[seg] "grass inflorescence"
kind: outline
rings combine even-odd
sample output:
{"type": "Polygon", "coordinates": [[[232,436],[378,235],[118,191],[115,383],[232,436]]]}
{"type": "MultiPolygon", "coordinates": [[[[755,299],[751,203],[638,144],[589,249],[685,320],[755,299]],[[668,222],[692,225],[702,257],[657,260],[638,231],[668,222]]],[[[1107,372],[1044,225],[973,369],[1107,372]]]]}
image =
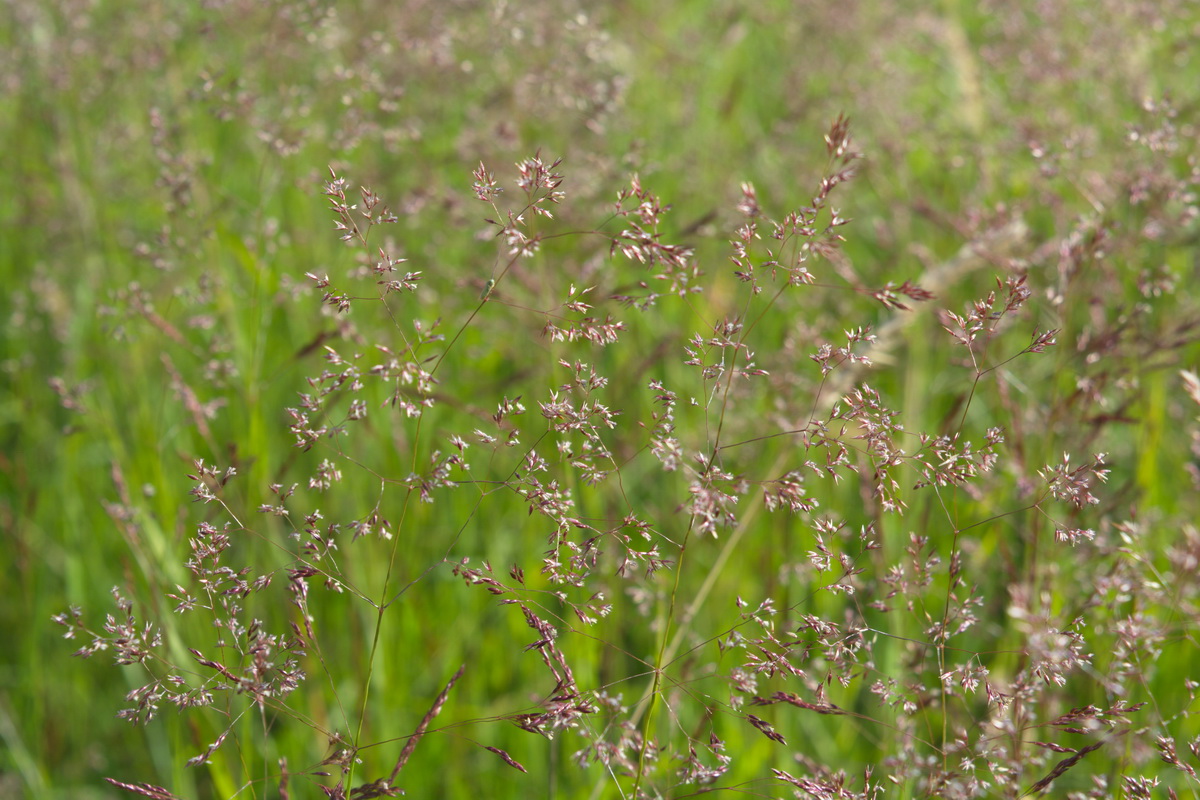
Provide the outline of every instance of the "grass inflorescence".
{"type": "Polygon", "coordinates": [[[6,13],[28,33],[3,57],[24,77],[3,85],[9,170],[25,198],[0,201],[13,233],[0,248],[13,290],[4,298],[8,452],[1,509],[16,537],[6,563],[25,605],[2,622],[16,642],[0,712],[3,788],[33,796],[129,794],[161,798],[459,796],[629,798],[723,794],[815,798],[1197,795],[1200,740],[1192,665],[1200,576],[1200,399],[1195,88],[1177,75],[1197,13],[1186,4],[964,9],[909,14],[889,5],[806,11],[781,3],[696,9],[627,2],[617,14],[569,4],[405,4],[353,11],[306,3],[231,3],[129,16],[115,7],[13,3],[6,13]]]}

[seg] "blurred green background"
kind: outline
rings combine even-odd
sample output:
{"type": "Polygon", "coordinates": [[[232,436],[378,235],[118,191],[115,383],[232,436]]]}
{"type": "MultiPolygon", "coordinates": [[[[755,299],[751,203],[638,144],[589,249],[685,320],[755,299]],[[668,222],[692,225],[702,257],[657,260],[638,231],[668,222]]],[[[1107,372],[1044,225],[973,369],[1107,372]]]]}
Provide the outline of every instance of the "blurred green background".
{"type": "MultiPolygon", "coordinates": [[[[946,558],[947,521],[992,520],[964,556],[989,602],[974,650],[1021,650],[1021,636],[1004,628],[1010,588],[1023,585],[1057,615],[1122,562],[1176,589],[1129,601],[1163,626],[1138,676],[1093,676],[1063,709],[1125,698],[1153,706],[1139,725],[1186,740],[1198,733],[1184,679],[1194,672],[1195,587],[1170,552],[1196,546],[1196,412],[1178,373],[1200,365],[1196,117],[1200,8],[1189,2],[932,3],[656,2],[221,2],[195,4],[13,0],[0,9],[0,225],[0,381],[0,519],[10,542],[0,553],[6,600],[0,608],[0,795],[31,798],[119,796],[101,777],[160,784],[185,797],[275,797],[279,757],[302,772],[331,751],[300,718],[245,715],[209,769],[184,767],[224,727],[219,715],[166,709],[145,729],[115,719],[142,675],[101,655],[79,661],[50,618],[75,605],[98,631],[118,585],[139,615],[164,625],[179,663],[192,663],[175,639],[212,641],[205,624],[170,612],[197,523],[230,520],[219,506],[191,503],[195,459],[239,469],[221,499],[255,535],[237,539],[235,558],[261,572],[287,567],[290,527],[317,506],[331,523],[360,519],[373,509],[402,526],[397,547],[376,537],[341,545],[348,577],[370,595],[412,584],[386,615],[373,662],[376,613],[352,596],[313,591],[320,655],[310,653],[296,714],[351,734],[371,663],[364,779],[382,775],[459,664],[469,667],[399,781],[410,796],[615,797],[632,783],[569,763],[583,740],[567,732],[550,741],[495,718],[532,708],[551,688],[520,615],[451,575],[447,561],[490,559],[500,577],[520,562],[535,590],[549,528],[499,485],[519,467],[518,451],[473,444],[467,455],[475,481],[427,505],[406,501],[401,481],[459,434],[486,427],[500,397],[526,395],[525,444],[539,441],[536,401],[569,377],[557,359],[594,361],[628,420],[650,420],[653,376],[681,393],[678,429],[687,456],[712,444],[712,417],[685,404],[701,384],[683,362],[683,342],[725,315],[757,312],[728,261],[744,181],[774,219],[812,201],[827,164],[823,134],[844,113],[863,163],[831,203],[851,220],[838,256],[812,265],[819,286],[787,295],[753,331],[757,363],[773,373],[769,391],[740,394],[723,442],[768,436],[808,419],[820,381],[808,354],[858,325],[894,332],[871,378],[910,432],[948,433],[1006,426],[1013,466],[953,511],[904,486],[909,515],[885,518],[853,484],[814,481],[808,489],[852,528],[878,520],[890,559],[920,530],[946,558]],[[555,347],[538,332],[569,286],[594,286],[601,300],[644,279],[599,237],[558,238],[511,272],[474,318],[481,289],[506,261],[470,188],[481,160],[516,197],[513,164],[538,150],[566,176],[554,231],[588,231],[603,223],[633,173],[671,208],[662,233],[695,248],[705,292],[686,303],[666,298],[649,314],[597,301],[631,326],[619,348],[555,347]],[[418,319],[450,339],[472,318],[437,373],[439,405],[416,426],[386,411],[387,385],[368,386],[369,419],[342,445],[297,451],[286,411],[324,368],[322,345],[378,360],[378,344],[401,351],[418,319]],[[1035,299],[987,355],[994,366],[1024,348],[1033,329],[1061,328],[1057,349],[1005,365],[972,396],[975,373],[929,310],[900,314],[864,291],[910,280],[936,292],[931,305],[959,312],[1011,272],[1027,273],[1035,299]],[[399,218],[371,240],[425,275],[419,292],[338,315],[321,303],[304,274],[331,275],[340,291],[371,296],[373,247],[357,253],[340,244],[322,187],[331,169],[380,195],[399,218]],[[1104,546],[1053,549],[1053,522],[1028,507],[1026,479],[1066,451],[1077,465],[1104,451],[1114,472],[1098,508],[1078,524],[1099,529],[1104,546]],[[290,521],[256,513],[271,483],[305,483],[323,458],[335,458],[346,479],[327,495],[300,492],[290,521]],[[480,745],[501,747],[530,771],[522,776],[480,745]]],[[[750,508],[733,560],[722,561],[720,540],[690,553],[677,598],[706,597],[694,627],[697,645],[738,623],[734,598],[810,603],[812,613],[840,614],[841,604],[781,576],[814,545],[803,526],[750,508]]],[[[604,686],[630,706],[644,693],[674,579],[670,571],[645,584],[645,599],[605,582],[615,614],[569,647],[582,687],[604,686]]],[[[634,510],[668,538],[680,538],[687,479],[657,472],[636,439],[621,439],[622,492],[576,490],[581,517],[613,521],[634,510]]],[[[818,761],[858,774],[898,753],[884,728],[855,718],[774,721],[818,761]]],[[[764,796],[791,796],[768,770],[800,767],[742,721],[720,714],[735,767],[721,785],[764,796]]],[[[729,700],[700,657],[678,662],[660,725],[708,729],[684,689],[729,700]]],[[[1093,754],[1063,781],[1137,771],[1157,756],[1130,747],[1093,754]]],[[[788,438],[738,449],[743,470],[791,467],[788,438]]],[[[284,630],[294,610],[265,601],[250,614],[284,630]]],[[[881,642],[879,670],[902,670],[911,651],[881,642]]],[[[838,701],[878,717],[865,680],[838,701]]],[[[922,617],[887,618],[895,636],[923,637],[922,617]]],[[[292,797],[319,796],[317,786],[295,778],[292,797]]],[[[1017,655],[993,663],[997,675],[1021,669],[1017,655]]],[[[1011,779],[1026,787],[1054,765],[1048,765],[1011,779]]],[[[1160,764],[1164,781],[1197,786],[1160,764]]],[[[910,781],[897,796],[933,796],[910,781]]]]}

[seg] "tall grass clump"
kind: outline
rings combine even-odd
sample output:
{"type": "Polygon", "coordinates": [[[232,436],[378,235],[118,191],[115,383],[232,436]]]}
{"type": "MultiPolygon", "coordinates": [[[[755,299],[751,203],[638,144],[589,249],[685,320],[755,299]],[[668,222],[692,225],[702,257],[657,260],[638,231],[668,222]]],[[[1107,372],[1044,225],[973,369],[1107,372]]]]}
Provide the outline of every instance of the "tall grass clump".
{"type": "Polygon", "coordinates": [[[433,797],[678,798],[701,794],[834,798],[1196,796],[1200,745],[1195,673],[1200,508],[1200,213],[1194,70],[1197,6],[1177,0],[951,4],[919,10],[900,3],[471,1],[329,4],[304,0],[187,4],[12,0],[0,12],[0,165],[14,191],[0,194],[0,521],[13,535],[0,560],[10,602],[0,606],[0,795],[37,798],[433,797]]]}
{"type": "MultiPolygon", "coordinates": [[[[657,797],[718,790],[813,797],[1018,797],[1063,783],[1088,796],[1149,791],[1167,763],[1194,790],[1194,772],[1176,741],[1194,737],[1193,685],[1180,665],[1190,657],[1198,534],[1190,525],[1161,553],[1138,548],[1156,524],[1119,500],[1137,480],[1137,448],[1107,428],[1129,417],[1089,388],[1121,376],[1071,374],[1071,364],[1090,364],[1095,328],[1074,333],[1067,356],[1061,353],[1073,262],[1097,259],[1095,234],[1063,247],[1058,286],[1039,288],[1028,264],[998,253],[1024,234],[1010,224],[960,256],[995,260],[971,303],[937,311],[939,379],[917,411],[904,410],[880,386],[875,361],[916,308],[940,299],[917,280],[867,286],[836,277],[851,223],[841,209],[861,158],[841,117],[826,132],[826,167],[803,205],[775,213],[744,183],[729,212],[731,282],[713,282],[673,231],[669,205],[635,175],[593,227],[559,221],[570,199],[567,165],[536,153],[508,176],[481,162],[469,177],[481,223],[465,231],[476,255],[465,264],[414,263],[387,230],[400,219],[383,198],[332,169],[323,187],[345,255],[296,296],[319,331],[320,368],[306,375],[285,418],[296,450],[268,485],[231,493],[242,477],[233,465],[194,462],[188,558],[145,608],[115,590],[116,610],[97,630],[78,609],[57,617],[88,656],[105,651],[140,676],[120,716],[142,725],[165,713],[190,715],[191,767],[207,765],[214,790],[257,796],[275,791],[366,799],[416,790],[403,771],[414,757],[443,761],[446,792],[474,785],[464,770],[507,785],[574,796],[657,797]],[[820,313],[858,297],[887,312],[884,325],[843,326],[841,315],[820,313]]],[[[111,782],[143,796],[175,797],[170,789],[121,777],[111,782]]],[[[1196,374],[1177,370],[1183,394],[1200,403],[1196,374]]],[[[1157,352],[1170,352],[1168,332],[1144,331],[1157,352]]]]}

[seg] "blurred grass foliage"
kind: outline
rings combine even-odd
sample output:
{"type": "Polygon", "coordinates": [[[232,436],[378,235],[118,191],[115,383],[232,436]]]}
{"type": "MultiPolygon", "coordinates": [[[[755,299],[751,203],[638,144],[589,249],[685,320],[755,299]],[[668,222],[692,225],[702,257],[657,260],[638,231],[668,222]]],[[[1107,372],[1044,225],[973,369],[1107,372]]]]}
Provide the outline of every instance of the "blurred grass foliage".
{"type": "MultiPolygon", "coordinates": [[[[1154,773],[1153,737],[1200,735],[1184,682],[1197,658],[1195,581],[1162,555],[1196,538],[1195,407],[1181,387],[1179,370],[1196,370],[1199,322],[1196,107],[1200,8],[1187,2],[895,3],[406,0],[329,5],[315,0],[193,3],[13,0],[0,9],[0,518],[10,544],[0,552],[9,601],[0,607],[0,793],[7,797],[116,797],[102,777],[159,784],[183,798],[276,797],[279,759],[310,771],[332,752],[325,729],[367,744],[354,771],[364,780],[384,775],[458,664],[468,665],[398,781],[411,796],[619,797],[632,783],[570,762],[585,740],[572,732],[547,741],[500,718],[537,709],[551,687],[519,613],[450,574],[457,560],[527,568],[527,597],[551,621],[566,612],[548,591],[584,603],[594,588],[553,587],[538,572],[551,528],[504,486],[524,449],[489,448],[471,438],[505,397],[523,396],[522,444],[540,437],[535,402],[572,377],[557,361],[582,360],[612,381],[599,397],[622,412],[622,426],[652,422],[654,377],[680,393],[677,432],[687,456],[711,448],[719,422],[729,458],[755,480],[771,480],[798,466],[795,437],[832,394],[808,356],[858,326],[890,334],[864,373],[917,451],[916,431],[980,438],[991,425],[1006,427],[1005,466],[970,491],[911,490],[902,476],[905,517],[885,513],[865,482],[813,479],[805,486],[844,525],[839,547],[852,551],[857,530],[875,523],[883,547],[862,562],[880,570],[901,559],[913,533],[929,536],[928,553],[957,553],[983,599],[978,625],[954,641],[959,654],[983,653],[997,684],[1027,667],[1029,622],[1012,614],[1014,591],[1064,623],[1093,610],[1096,573],[1119,561],[1179,585],[1125,604],[1168,628],[1133,675],[1102,674],[1120,633],[1087,629],[1094,672],[1070,676],[1067,703],[1151,703],[1136,725],[1154,732],[1091,755],[1056,784],[1084,791],[1094,778],[1154,773]],[[236,536],[230,560],[260,574],[293,565],[295,543],[287,538],[303,515],[319,507],[327,525],[361,519],[373,509],[398,524],[396,546],[375,536],[341,547],[342,577],[376,603],[405,593],[382,615],[353,593],[314,592],[311,614],[319,641],[286,714],[168,709],[145,728],[114,717],[127,692],[145,681],[136,668],[72,659],[51,617],[73,605],[98,627],[114,586],[163,629],[169,659],[198,671],[184,643],[215,641],[210,620],[174,614],[167,595],[189,580],[184,564],[197,524],[229,519],[220,505],[189,501],[195,460],[236,467],[224,504],[251,534],[236,536]],[[508,255],[471,192],[471,170],[482,161],[516,197],[511,164],[539,151],[563,159],[565,200],[546,232],[595,231],[632,174],[669,205],[664,240],[695,248],[705,292],[640,313],[607,300],[646,278],[594,233],[546,239],[541,252],[500,275],[508,255]],[[812,263],[817,286],[791,290],[764,312],[731,273],[740,184],[749,180],[773,219],[812,201],[829,162],[821,136],[841,112],[866,158],[831,203],[852,220],[830,259],[812,263]],[[421,349],[422,357],[446,355],[420,427],[387,409],[387,386],[370,381],[361,397],[370,409],[351,434],[308,451],[295,449],[285,412],[323,368],[323,346],[375,360],[379,344],[401,353],[417,321],[450,339],[421,349]],[[358,302],[346,316],[320,304],[305,273],[375,293],[369,259],[345,247],[321,191],[330,166],[353,187],[368,186],[399,216],[371,234],[424,276],[417,293],[358,302]],[[723,398],[683,363],[683,344],[728,314],[752,322],[757,364],[772,374],[723,398]],[[986,351],[978,373],[929,307],[960,312],[995,286],[994,276],[1021,272],[1037,297],[986,351]],[[1093,511],[1031,507],[1028,479],[1070,451],[1075,465],[1106,451],[1113,476],[1093,511]],[[571,286],[595,286],[596,310],[628,321],[619,347],[551,343],[540,331],[571,286]],[[460,433],[475,482],[421,505],[401,484],[460,433]],[[270,485],[308,481],[321,458],[334,458],[345,479],[325,495],[299,492],[289,520],[256,513],[270,485]],[[937,298],[909,312],[894,311],[870,296],[888,282],[921,285],[937,298]],[[1070,548],[1052,541],[1056,524],[1099,531],[1099,543],[1070,548]],[[1010,360],[1038,329],[1059,328],[1058,347],[1010,360]],[[232,723],[230,739],[205,767],[183,765],[232,723]],[[523,776],[481,746],[501,748],[530,772],[523,776]]],[[[769,769],[835,765],[857,778],[868,764],[887,774],[900,725],[870,691],[871,679],[829,688],[830,700],[860,716],[771,715],[774,728],[806,751],[799,763],[725,704],[734,653],[710,642],[770,596],[780,608],[834,619],[847,614],[847,598],[818,591],[806,564],[809,526],[745,499],[737,532],[692,539],[677,584],[672,570],[637,585],[633,596],[602,562],[602,585],[615,610],[593,627],[567,626],[562,645],[581,684],[637,704],[650,684],[651,664],[679,631],[651,733],[707,741],[711,729],[735,758],[721,785],[765,796],[791,796],[769,769]]],[[[569,469],[577,516],[604,530],[634,512],[668,540],[681,541],[688,516],[684,472],[663,473],[634,432],[609,442],[621,467],[619,491],[593,491],[569,469]]],[[[876,640],[871,672],[896,676],[937,667],[926,626],[944,610],[860,610],[876,640]]],[[[946,728],[988,715],[980,697],[921,717],[921,737],[946,742],[946,728]]],[[[293,606],[246,600],[267,630],[301,620],[293,606]]],[[[958,796],[907,778],[893,796],[958,796]]],[[[1196,794],[1186,773],[1159,765],[1161,780],[1196,794]]],[[[317,796],[317,778],[293,777],[292,797],[317,796]]],[[[1024,790],[1059,759],[1009,777],[1024,790]]],[[[947,596],[943,567],[922,597],[947,596]]],[[[604,713],[581,720],[594,737],[604,734],[604,713]]],[[[677,764],[655,766],[661,788],[677,764]]]]}

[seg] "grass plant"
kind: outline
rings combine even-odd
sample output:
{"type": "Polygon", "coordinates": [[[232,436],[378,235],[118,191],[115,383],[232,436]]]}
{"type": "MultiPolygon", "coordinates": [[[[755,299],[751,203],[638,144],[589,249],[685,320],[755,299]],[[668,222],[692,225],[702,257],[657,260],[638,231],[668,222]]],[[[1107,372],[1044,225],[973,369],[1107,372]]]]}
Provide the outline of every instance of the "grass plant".
{"type": "Polygon", "coordinates": [[[1194,3],[872,4],[482,2],[121,4],[14,0],[1,12],[0,163],[13,189],[0,197],[0,326],[0,518],[12,536],[0,559],[11,600],[0,612],[9,654],[0,665],[0,794],[13,797],[294,798],[450,797],[679,798],[708,793],[794,798],[1179,797],[1200,795],[1195,632],[1200,592],[1200,271],[1194,3]]]}

